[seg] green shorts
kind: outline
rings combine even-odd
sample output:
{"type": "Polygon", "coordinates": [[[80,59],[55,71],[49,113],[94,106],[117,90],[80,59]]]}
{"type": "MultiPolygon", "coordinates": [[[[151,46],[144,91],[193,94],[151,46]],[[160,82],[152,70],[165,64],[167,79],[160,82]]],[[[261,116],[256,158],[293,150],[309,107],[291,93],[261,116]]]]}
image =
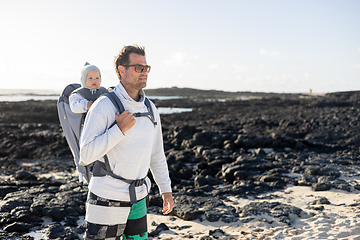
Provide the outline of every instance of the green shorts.
{"type": "Polygon", "coordinates": [[[86,206],[85,227],[86,229],[84,238],[85,240],[96,239],[104,240],[109,239],[121,240],[119,239],[136,240],[148,239],[147,224],[147,199],[145,198],[132,205],[130,202],[125,202],[106,199],[89,192],[86,206]]]}

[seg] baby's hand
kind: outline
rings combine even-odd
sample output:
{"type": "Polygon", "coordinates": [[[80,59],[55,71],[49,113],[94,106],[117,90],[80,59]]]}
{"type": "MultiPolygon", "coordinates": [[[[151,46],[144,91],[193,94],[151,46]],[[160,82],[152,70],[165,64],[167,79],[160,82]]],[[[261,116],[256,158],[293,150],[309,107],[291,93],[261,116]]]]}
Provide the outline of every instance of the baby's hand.
{"type": "Polygon", "coordinates": [[[91,106],[93,103],[93,101],[89,101],[87,104],[87,109],[89,110],[91,106]]]}

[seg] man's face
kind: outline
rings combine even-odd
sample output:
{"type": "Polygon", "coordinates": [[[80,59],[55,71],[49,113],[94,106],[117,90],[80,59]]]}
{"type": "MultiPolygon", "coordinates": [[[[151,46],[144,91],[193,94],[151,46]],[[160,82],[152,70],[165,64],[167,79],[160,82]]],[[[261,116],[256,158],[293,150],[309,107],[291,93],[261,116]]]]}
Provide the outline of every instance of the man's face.
{"type": "MultiPolygon", "coordinates": [[[[139,73],[135,71],[135,67],[128,67],[123,69],[122,82],[126,90],[134,90],[138,91],[146,87],[147,82],[148,72],[145,68],[144,71],[139,73]]],[[[127,65],[133,65],[138,64],[143,65],[147,65],[146,59],[145,56],[140,55],[133,53],[132,52],[129,56],[130,63],[127,65]]],[[[123,66],[118,66],[121,67],[123,66]]]]}

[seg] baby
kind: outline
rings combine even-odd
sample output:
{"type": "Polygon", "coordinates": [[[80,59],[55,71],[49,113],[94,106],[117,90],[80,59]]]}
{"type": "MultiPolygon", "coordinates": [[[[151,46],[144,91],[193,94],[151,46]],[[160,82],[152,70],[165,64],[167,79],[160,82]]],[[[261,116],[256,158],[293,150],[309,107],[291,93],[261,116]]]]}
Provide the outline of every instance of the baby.
{"type": "MultiPolygon", "coordinates": [[[[100,70],[95,65],[91,65],[87,62],[86,62],[81,72],[81,83],[82,87],[77,89],[70,94],[69,99],[69,103],[70,109],[73,113],[81,115],[80,122],[79,120],[80,128],[80,133],[82,132],[83,122],[85,115],[90,108],[94,101],[104,93],[108,92],[105,88],[100,86],[101,82],[101,77],[100,70]]],[[[79,171],[79,181],[82,187],[83,185],[83,175],[79,171]]],[[[86,188],[86,185],[83,187],[86,188]]]]}
{"type": "Polygon", "coordinates": [[[107,91],[102,87],[100,87],[101,81],[101,76],[99,68],[94,65],[91,65],[87,62],[86,62],[81,72],[81,82],[82,88],[76,90],[70,95],[69,99],[69,103],[71,111],[75,113],[83,113],[87,112],[93,103],[102,93],[107,91]]]}

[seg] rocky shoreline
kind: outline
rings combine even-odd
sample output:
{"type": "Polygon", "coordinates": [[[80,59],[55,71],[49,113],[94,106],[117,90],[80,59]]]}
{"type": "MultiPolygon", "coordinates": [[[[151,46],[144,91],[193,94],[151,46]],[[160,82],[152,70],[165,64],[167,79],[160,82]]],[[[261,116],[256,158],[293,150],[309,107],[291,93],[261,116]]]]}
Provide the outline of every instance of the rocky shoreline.
{"type": "MultiPolygon", "coordinates": [[[[326,199],[315,204],[308,209],[302,209],[287,203],[268,201],[271,197],[267,196],[262,202],[253,202],[238,208],[232,202],[232,197],[258,199],[267,193],[283,189],[287,186],[309,186],[314,191],[326,191],[334,189],[350,193],[360,190],[360,185],[356,180],[343,178],[359,175],[360,155],[360,92],[329,93],[324,96],[308,96],[298,95],[282,97],[281,95],[243,100],[229,99],[225,102],[221,101],[192,98],[165,100],[153,100],[158,107],[171,107],[192,108],[193,111],[162,116],[164,143],[175,198],[174,217],[189,221],[198,220],[212,222],[233,223],[258,221],[254,216],[268,214],[274,221],[290,225],[301,215],[313,216],[321,213],[323,204],[327,204],[326,199]]],[[[0,164],[1,168],[0,189],[0,239],[35,239],[27,233],[36,229],[44,229],[44,236],[49,239],[78,239],[82,232],[77,219],[85,214],[84,204],[87,193],[78,186],[71,155],[59,125],[55,101],[27,101],[25,102],[0,102],[0,164]],[[48,226],[44,226],[44,218],[50,218],[54,221],[48,226]]],[[[150,204],[152,211],[160,213],[161,200],[154,183],[150,195],[150,204]]],[[[158,223],[158,229],[149,234],[154,238],[161,238],[161,231],[167,227],[158,223]]],[[[215,239],[220,230],[215,229],[200,239],[215,239]]]]}

